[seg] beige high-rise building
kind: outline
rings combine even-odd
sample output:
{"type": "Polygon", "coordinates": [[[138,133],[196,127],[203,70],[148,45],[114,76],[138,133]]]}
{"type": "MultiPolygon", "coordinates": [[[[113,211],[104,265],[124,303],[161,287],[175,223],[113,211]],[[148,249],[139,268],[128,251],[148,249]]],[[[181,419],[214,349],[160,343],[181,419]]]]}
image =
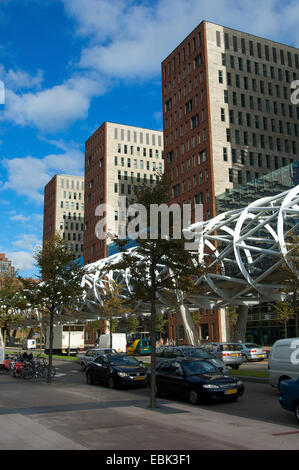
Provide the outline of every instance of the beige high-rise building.
{"type": "Polygon", "coordinates": [[[43,235],[43,241],[50,240],[57,231],[61,233],[68,247],[74,254],[74,258],[77,259],[83,256],[84,213],[84,177],[69,175],[55,175],[44,188],[44,212],[43,235]]]}
{"type": "Polygon", "coordinates": [[[172,176],[172,191],[173,201],[203,203],[205,217],[209,218],[215,215],[215,196],[288,164],[298,159],[299,143],[299,107],[291,103],[291,83],[299,77],[299,49],[212,23],[204,21],[162,62],[162,75],[165,149],[165,166],[172,176]]]}
{"type": "Polygon", "coordinates": [[[136,187],[155,184],[156,178],[156,172],[164,172],[163,132],[149,129],[113,123],[105,122],[99,128],[86,142],[85,147],[85,221],[84,244],[84,263],[88,264],[105,257],[109,254],[106,247],[110,240],[99,239],[96,233],[96,224],[101,218],[95,215],[96,209],[100,204],[107,204],[112,208],[106,212],[106,231],[114,234],[118,233],[118,223],[120,218],[119,209],[119,196],[126,196],[128,206],[134,202],[134,191],[136,187]]]}
{"type": "MultiPolygon", "coordinates": [[[[202,203],[204,219],[210,219],[216,215],[215,197],[298,160],[299,144],[299,107],[291,102],[291,83],[299,78],[299,49],[209,22],[203,21],[178,45],[162,63],[162,70],[165,171],[169,172],[171,180],[171,203],[202,203]]],[[[225,322],[219,312],[201,309],[199,331],[200,339],[225,340],[225,322]]],[[[175,328],[175,318],[169,318],[170,331],[175,328]]]]}

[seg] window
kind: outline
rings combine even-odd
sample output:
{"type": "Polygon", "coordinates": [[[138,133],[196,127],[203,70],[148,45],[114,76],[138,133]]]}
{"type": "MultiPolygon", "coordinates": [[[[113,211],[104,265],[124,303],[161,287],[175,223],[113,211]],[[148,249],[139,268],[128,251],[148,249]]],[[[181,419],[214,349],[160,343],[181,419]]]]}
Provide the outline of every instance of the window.
{"type": "Polygon", "coordinates": [[[223,83],[223,73],[220,69],[218,72],[219,83],[223,83]]]}

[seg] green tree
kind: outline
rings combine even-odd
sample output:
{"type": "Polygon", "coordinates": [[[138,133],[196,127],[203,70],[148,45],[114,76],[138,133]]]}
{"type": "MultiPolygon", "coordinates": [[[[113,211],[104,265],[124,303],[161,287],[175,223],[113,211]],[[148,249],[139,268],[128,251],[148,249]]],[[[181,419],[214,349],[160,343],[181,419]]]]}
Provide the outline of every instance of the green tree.
{"type": "MultiPolygon", "coordinates": [[[[163,293],[171,296],[171,302],[176,303],[178,292],[183,296],[194,288],[193,278],[203,273],[203,268],[196,263],[195,256],[189,251],[185,250],[185,240],[182,233],[183,227],[180,227],[180,239],[169,237],[162,232],[162,217],[160,212],[155,236],[151,236],[149,230],[146,234],[136,232],[137,247],[133,250],[123,252],[122,260],[116,265],[111,265],[110,269],[130,270],[130,282],[133,288],[132,299],[140,301],[149,307],[151,318],[150,334],[151,338],[151,389],[150,408],[156,408],[156,338],[158,301],[157,296],[163,293]],[[159,274],[162,264],[168,272],[163,275],[159,274]]],[[[158,207],[163,204],[167,205],[170,198],[169,189],[169,181],[166,174],[157,176],[156,185],[147,186],[135,192],[137,203],[143,206],[146,211],[146,226],[151,229],[150,211],[153,204],[158,207]]],[[[119,240],[116,236],[114,240],[123,251],[127,240],[119,240]]],[[[169,227],[169,234],[173,233],[173,220],[171,217],[169,227]]]]}
{"type": "Polygon", "coordinates": [[[129,333],[133,333],[135,332],[139,325],[139,320],[137,316],[133,315],[129,315],[126,320],[126,322],[128,330],[129,333]]]}
{"type": "Polygon", "coordinates": [[[277,302],[274,307],[276,314],[276,320],[278,320],[284,327],[285,338],[287,338],[288,337],[287,332],[287,326],[289,322],[290,319],[294,318],[294,309],[292,305],[288,302],[277,302]]]}
{"type": "Polygon", "coordinates": [[[5,345],[7,332],[9,331],[9,325],[20,322],[25,310],[27,306],[26,298],[24,298],[23,291],[24,287],[22,281],[14,274],[6,274],[0,281],[0,326],[2,330],[3,339],[5,345]]]}
{"type": "Polygon", "coordinates": [[[51,384],[52,357],[53,355],[53,331],[54,321],[65,318],[65,313],[70,311],[74,312],[78,311],[82,301],[83,289],[81,285],[84,269],[77,262],[73,260],[73,255],[67,248],[61,235],[57,233],[52,239],[44,243],[44,246],[38,250],[34,257],[40,272],[40,279],[42,282],[31,287],[29,298],[34,298],[38,306],[41,306],[43,310],[47,314],[49,323],[49,365],[47,382],[51,384]]]}

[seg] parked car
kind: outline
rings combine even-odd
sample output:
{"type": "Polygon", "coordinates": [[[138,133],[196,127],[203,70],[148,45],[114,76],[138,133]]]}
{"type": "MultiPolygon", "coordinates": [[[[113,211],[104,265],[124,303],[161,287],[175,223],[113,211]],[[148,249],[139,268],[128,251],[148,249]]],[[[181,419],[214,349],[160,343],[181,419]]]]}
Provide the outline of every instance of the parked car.
{"type": "Polygon", "coordinates": [[[260,346],[254,343],[238,343],[239,346],[244,360],[247,361],[262,361],[267,358],[267,353],[265,349],[264,349],[260,346]]]}
{"type": "Polygon", "coordinates": [[[157,396],[168,394],[172,394],[187,399],[193,404],[199,404],[208,401],[231,400],[237,400],[244,392],[244,386],[242,382],[236,378],[228,376],[222,373],[209,361],[184,357],[179,359],[161,361],[156,370],[156,390],[157,396]]]}
{"type": "Polygon", "coordinates": [[[280,386],[280,404],[283,408],[288,410],[294,412],[297,420],[299,423],[299,378],[295,380],[289,380],[281,381],[280,386]]]}
{"type": "Polygon", "coordinates": [[[87,362],[86,375],[87,383],[92,385],[97,382],[106,384],[111,388],[115,388],[123,386],[146,386],[147,382],[147,368],[143,366],[142,362],[137,360],[133,357],[125,354],[102,354],[98,356],[91,362],[87,362]]]}
{"type": "Polygon", "coordinates": [[[208,360],[216,366],[220,370],[223,372],[228,373],[228,369],[225,364],[222,360],[217,358],[211,353],[205,349],[200,347],[190,346],[178,346],[170,347],[164,346],[166,347],[157,348],[156,353],[157,361],[158,365],[163,359],[173,359],[177,358],[186,357],[196,358],[208,360]]]}
{"type": "Polygon", "coordinates": [[[214,342],[210,343],[205,343],[201,346],[210,352],[217,358],[222,360],[225,364],[233,369],[238,369],[241,364],[243,363],[243,359],[240,346],[238,343],[222,342],[214,342]]]}
{"type": "Polygon", "coordinates": [[[299,338],[289,338],[276,341],[273,345],[270,352],[268,365],[269,373],[269,383],[274,387],[280,388],[280,383],[284,380],[292,379],[293,380],[299,378],[299,338]]]}
{"type": "Polygon", "coordinates": [[[78,361],[83,371],[85,371],[87,363],[94,360],[96,357],[102,354],[114,353],[118,352],[114,349],[110,348],[91,348],[82,353],[78,354],[78,361]]]}
{"type": "Polygon", "coordinates": [[[151,353],[151,346],[150,339],[137,339],[133,342],[132,346],[127,346],[127,354],[132,355],[150,355],[151,353]]]}

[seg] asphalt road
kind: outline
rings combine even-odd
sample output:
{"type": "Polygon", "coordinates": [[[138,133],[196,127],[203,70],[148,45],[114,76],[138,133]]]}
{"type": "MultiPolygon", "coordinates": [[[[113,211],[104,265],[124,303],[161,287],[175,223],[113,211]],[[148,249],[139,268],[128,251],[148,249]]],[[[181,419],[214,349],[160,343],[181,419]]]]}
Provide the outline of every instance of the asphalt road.
{"type": "MultiPolygon", "coordinates": [[[[240,377],[245,386],[245,394],[235,403],[216,403],[200,406],[201,409],[211,410],[236,416],[244,417],[279,424],[284,424],[292,426],[299,430],[299,428],[292,414],[282,409],[279,403],[279,392],[268,384],[248,381],[244,377],[240,377]]],[[[71,364],[60,361],[56,361],[57,375],[55,382],[60,383],[79,385],[85,390],[87,394],[93,393],[94,387],[85,385],[85,374],[76,362],[71,364]]],[[[149,396],[149,389],[140,388],[136,389],[124,390],[117,391],[127,400],[127,395],[136,397],[136,400],[147,400],[149,396]]],[[[242,368],[263,370],[267,370],[267,361],[262,362],[246,363],[242,368]]],[[[186,401],[169,396],[165,400],[163,396],[163,402],[179,403],[183,403],[192,410],[193,406],[186,401]]],[[[101,385],[94,386],[99,389],[108,400],[110,398],[111,390],[101,385]]]]}
{"type": "Polygon", "coordinates": [[[245,394],[235,403],[220,403],[202,406],[194,406],[184,401],[171,398],[158,400],[159,409],[155,410],[148,410],[150,389],[111,390],[103,386],[88,386],[85,381],[85,375],[75,361],[54,361],[57,371],[57,376],[51,385],[42,380],[25,381],[0,374],[0,428],[6,431],[0,433],[0,449],[101,449],[106,450],[137,449],[203,449],[207,450],[268,449],[299,449],[299,428],[292,413],[283,410],[278,401],[279,393],[268,384],[245,382],[245,394]]]}

